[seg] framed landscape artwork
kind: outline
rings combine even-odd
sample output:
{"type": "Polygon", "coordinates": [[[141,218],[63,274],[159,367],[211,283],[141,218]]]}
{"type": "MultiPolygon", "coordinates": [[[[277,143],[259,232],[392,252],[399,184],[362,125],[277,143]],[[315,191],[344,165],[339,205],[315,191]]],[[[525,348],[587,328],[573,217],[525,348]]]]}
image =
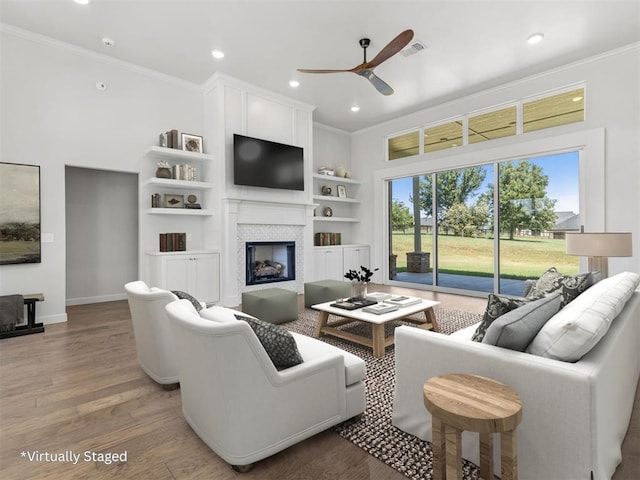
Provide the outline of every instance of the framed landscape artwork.
{"type": "Polygon", "coordinates": [[[14,264],[41,263],[40,214],[40,167],[32,165],[13,164],[0,162],[0,265],[14,264]]]}

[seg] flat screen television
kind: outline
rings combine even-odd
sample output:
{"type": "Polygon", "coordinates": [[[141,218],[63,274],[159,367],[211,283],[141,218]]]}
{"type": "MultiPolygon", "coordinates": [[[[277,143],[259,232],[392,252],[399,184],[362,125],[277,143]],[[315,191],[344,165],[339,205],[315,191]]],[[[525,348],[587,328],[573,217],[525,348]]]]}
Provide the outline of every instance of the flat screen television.
{"type": "Polygon", "coordinates": [[[304,171],[303,148],[246,136],[234,133],[233,143],[234,155],[234,184],[240,185],[304,191],[304,171]]]}

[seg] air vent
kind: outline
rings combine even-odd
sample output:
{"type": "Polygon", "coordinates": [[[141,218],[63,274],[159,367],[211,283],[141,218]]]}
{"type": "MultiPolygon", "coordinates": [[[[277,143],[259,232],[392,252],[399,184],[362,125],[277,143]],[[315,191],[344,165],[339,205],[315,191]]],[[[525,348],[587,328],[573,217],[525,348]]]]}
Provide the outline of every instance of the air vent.
{"type": "Polygon", "coordinates": [[[420,41],[413,41],[408,47],[401,51],[401,54],[406,57],[408,57],[424,50],[428,47],[420,41]]]}

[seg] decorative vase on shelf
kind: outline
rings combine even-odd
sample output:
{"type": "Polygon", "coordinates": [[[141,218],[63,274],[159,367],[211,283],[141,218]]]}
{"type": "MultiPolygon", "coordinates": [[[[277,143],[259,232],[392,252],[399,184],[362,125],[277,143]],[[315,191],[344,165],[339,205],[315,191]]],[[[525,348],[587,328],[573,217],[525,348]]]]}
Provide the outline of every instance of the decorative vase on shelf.
{"type": "Polygon", "coordinates": [[[166,167],[158,167],[155,174],[156,177],[159,178],[171,179],[172,177],[171,169],[166,167]]]}
{"type": "Polygon", "coordinates": [[[351,283],[351,295],[353,300],[365,301],[367,294],[367,282],[353,280],[351,283]]]}
{"type": "Polygon", "coordinates": [[[341,165],[337,167],[335,171],[335,175],[339,177],[344,177],[346,172],[346,170],[344,166],[341,165]]]}

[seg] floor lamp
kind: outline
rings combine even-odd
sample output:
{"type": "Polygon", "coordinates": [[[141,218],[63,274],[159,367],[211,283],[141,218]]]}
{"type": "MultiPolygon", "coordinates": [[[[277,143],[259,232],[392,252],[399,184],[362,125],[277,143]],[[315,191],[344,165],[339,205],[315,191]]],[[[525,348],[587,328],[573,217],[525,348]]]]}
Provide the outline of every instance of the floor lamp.
{"type": "Polygon", "coordinates": [[[628,257],[632,255],[632,237],[631,233],[601,233],[566,233],[566,253],[570,255],[583,256],[588,256],[588,271],[600,271],[603,279],[608,277],[608,257],[628,257]]]}

